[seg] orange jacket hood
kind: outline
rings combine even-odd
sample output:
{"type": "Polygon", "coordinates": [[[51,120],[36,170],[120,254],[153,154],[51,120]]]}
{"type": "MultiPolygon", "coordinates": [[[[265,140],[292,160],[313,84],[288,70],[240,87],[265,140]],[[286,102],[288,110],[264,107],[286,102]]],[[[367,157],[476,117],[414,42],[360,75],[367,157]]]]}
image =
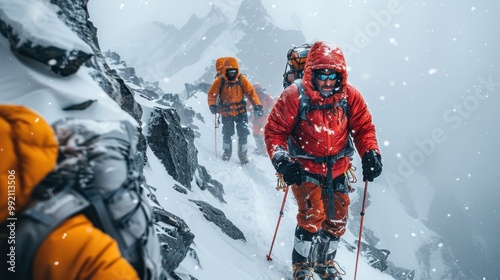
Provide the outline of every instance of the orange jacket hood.
{"type": "Polygon", "coordinates": [[[216,72],[218,75],[222,74],[224,67],[224,63],[227,57],[221,57],[217,59],[215,64],[216,72]]]}
{"type": "Polygon", "coordinates": [[[240,76],[240,71],[238,63],[236,58],[234,57],[226,57],[224,61],[224,65],[223,69],[221,73],[224,79],[229,82],[233,82],[237,81],[240,76]],[[228,69],[237,69],[238,71],[238,72],[235,79],[233,81],[229,81],[229,80],[226,75],[226,70],[228,69]]]}
{"type": "Polygon", "coordinates": [[[35,186],[55,167],[58,154],[58,144],[54,133],[51,127],[40,115],[25,107],[14,105],[0,105],[0,208],[0,221],[4,221],[10,213],[8,207],[11,201],[15,203],[13,210],[13,214],[19,213],[28,202],[35,186]],[[11,197],[15,197],[15,202],[11,197]]]}

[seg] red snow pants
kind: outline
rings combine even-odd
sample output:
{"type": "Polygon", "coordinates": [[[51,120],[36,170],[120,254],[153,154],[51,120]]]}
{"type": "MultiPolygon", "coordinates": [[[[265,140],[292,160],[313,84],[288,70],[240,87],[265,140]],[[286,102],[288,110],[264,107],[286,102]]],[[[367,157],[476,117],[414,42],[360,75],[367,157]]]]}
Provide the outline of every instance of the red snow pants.
{"type": "Polygon", "coordinates": [[[298,226],[314,234],[322,228],[326,231],[335,236],[339,237],[345,234],[348,217],[348,208],[350,204],[350,199],[348,193],[334,192],[334,219],[329,219],[327,214],[328,212],[328,195],[322,195],[322,188],[314,183],[310,182],[305,182],[298,186],[294,184],[291,188],[297,202],[298,208],[297,220],[298,226]]]}

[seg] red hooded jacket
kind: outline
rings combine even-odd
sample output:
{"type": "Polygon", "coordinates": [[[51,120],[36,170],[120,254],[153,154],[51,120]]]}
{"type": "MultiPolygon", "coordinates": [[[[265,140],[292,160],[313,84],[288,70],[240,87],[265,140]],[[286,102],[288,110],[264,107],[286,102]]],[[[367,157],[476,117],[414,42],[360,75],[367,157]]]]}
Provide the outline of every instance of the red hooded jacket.
{"type": "MultiPolygon", "coordinates": [[[[336,104],[342,97],[348,101],[348,118],[340,106],[331,109],[319,110],[311,110],[306,113],[307,121],[301,121],[297,118],[299,109],[299,91],[295,84],[288,87],[282,92],[269,117],[265,130],[265,141],[269,154],[272,158],[277,146],[281,146],[288,152],[287,138],[291,136],[292,141],[306,153],[318,157],[331,156],[340,152],[346,145],[349,137],[353,137],[355,146],[361,157],[366,151],[374,149],[379,153],[374,124],[363,98],[357,89],[347,82],[347,76],[346,65],[342,51],[339,47],[325,42],[319,41],[312,46],[307,59],[303,79],[303,86],[305,94],[311,97],[310,105],[336,104]],[[328,97],[323,97],[313,84],[313,71],[318,69],[333,69],[341,75],[340,91],[328,97]],[[298,119],[299,123],[294,131],[295,124],[298,119]]],[[[316,163],[311,159],[298,158],[305,170],[311,173],[327,176],[327,163],[316,163]]],[[[347,171],[350,166],[350,161],[349,157],[343,157],[334,164],[332,177],[336,177],[347,171]]]]}
{"type": "MultiPolygon", "coordinates": [[[[248,119],[252,125],[252,134],[263,135],[264,133],[264,129],[267,122],[268,117],[273,107],[275,102],[273,98],[265,91],[259,83],[255,83],[253,86],[255,91],[256,91],[259,99],[262,106],[263,116],[259,117],[254,114],[248,119]]],[[[251,104],[247,103],[247,111],[253,113],[254,109],[251,104]]]]}

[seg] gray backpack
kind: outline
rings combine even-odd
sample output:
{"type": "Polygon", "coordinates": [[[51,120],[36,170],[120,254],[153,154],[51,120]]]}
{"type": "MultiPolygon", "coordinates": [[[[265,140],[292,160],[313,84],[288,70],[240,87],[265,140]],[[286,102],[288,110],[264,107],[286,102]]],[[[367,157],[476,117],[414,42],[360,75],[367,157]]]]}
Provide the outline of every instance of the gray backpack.
{"type": "Polygon", "coordinates": [[[55,171],[50,174],[35,188],[32,205],[21,213],[22,222],[18,223],[19,227],[16,231],[16,254],[19,261],[16,269],[19,279],[30,279],[32,262],[39,246],[49,233],[70,217],[83,213],[97,227],[115,239],[123,256],[136,270],[141,279],[160,279],[162,272],[159,240],[155,231],[151,208],[142,192],[142,161],[137,158],[138,131],[131,123],[123,121],[107,121],[103,122],[81,119],[64,119],[53,124],[60,146],[58,163],[55,171]]]}

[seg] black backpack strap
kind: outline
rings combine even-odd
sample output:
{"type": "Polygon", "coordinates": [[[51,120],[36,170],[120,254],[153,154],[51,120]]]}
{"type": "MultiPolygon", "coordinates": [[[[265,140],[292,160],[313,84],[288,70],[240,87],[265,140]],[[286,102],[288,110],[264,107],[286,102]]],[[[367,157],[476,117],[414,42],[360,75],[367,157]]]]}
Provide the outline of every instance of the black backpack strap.
{"type": "MultiPolygon", "coordinates": [[[[219,90],[219,95],[221,94],[224,87],[226,83],[225,79],[222,77],[220,77],[221,81],[221,84],[219,90]]],[[[239,85],[242,90],[243,90],[243,87],[241,83],[241,79],[239,79],[234,83],[238,85],[239,85]]],[[[239,74],[242,75],[244,74],[239,74]]]]}
{"type": "Polygon", "coordinates": [[[323,193],[328,195],[328,217],[330,220],[334,219],[334,213],[335,215],[334,206],[334,190],[332,177],[333,167],[335,161],[334,157],[329,157],[327,164],[326,186],[326,188],[327,189],[323,190],[323,193]]]}
{"type": "Polygon", "coordinates": [[[16,271],[13,278],[8,279],[32,279],[32,266],[34,258],[39,248],[48,235],[65,221],[71,217],[84,211],[89,205],[88,201],[84,198],[76,191],[67,189],[57,193],[48,200],[40,200],[35,202],[27,209],[22,212],[16,224],[16,241],[15,245],[16,263],[16,271]]]}
{"type": "MultiPolygon", "coordinates": [[[[327,163],[327,174],[325,179],[326,183],[326,187],[323,191],[324,194],[328,195],[328,215],[329,219],[333,219],[334,213],[334,192],[341,191],[334,183],[332,177],[333,167],[336,162],[340,159],[344,157],[351,157],[354,153],[354,146],[351,137],[349,137],[345,146],[340,152],[334,155],[324,156],[320,157],[308,154],[294,143],[290,136],[288,142],[289,153],[291,158],[300,158],[312,160],[316,163],[327,163]]],[[[315,183],[319,185],[320,181],[314,177],[308,177],[307,172],[302,181],[307,181],[315,183]]],[[[345,191],[345,188],[342,190],[345,191]]]]}
{"type": "Polygon", "coordinates": [[[298,120],[306,120],[306,114],[309,110],[308,109],[310,106],[310,100],[311,98],[307,95],[306,95],[304,91],[302,79],[298,79],[293,82],[293,84],[297,86],[299,94],[299,108],[296,121],[295,126],[298,124],[298,120]]]}
{"type": "Polygon", "coordinates": [[[341,107],[343,109],[344,113],[348,120],[350,117],[349,112],[349,108],[347,99],[345,98],[341,98],[335,105],[335,107],[341,107]]]}
{"type": "Polygon", "coordinates": [[[312,110],[323,110],[330,109],[338,107],[342,108],[348,119],[349,117],[349,108],[348,104],[347,99],[343,98],[339,100],[336,104],[310,105],[310,97],[304,93],[303,83],[302,79],[297,79],[292,83],[297,85],[299,93],[299,103],[298,120],[307,120],[306,113],[312,110]]]}
{"type": "MultiPolygon", "coordinates": [[[[218,77],[221,79],[221,83],[220,85],[218,99],[219,99],[219,103],[223,104],[222,103],[222,99],[220,97],[221,94],[226,82],[224,78],[221,76],[218,77]]],[[[218,105],[220,104],[215,104],[218,105]]]]}

